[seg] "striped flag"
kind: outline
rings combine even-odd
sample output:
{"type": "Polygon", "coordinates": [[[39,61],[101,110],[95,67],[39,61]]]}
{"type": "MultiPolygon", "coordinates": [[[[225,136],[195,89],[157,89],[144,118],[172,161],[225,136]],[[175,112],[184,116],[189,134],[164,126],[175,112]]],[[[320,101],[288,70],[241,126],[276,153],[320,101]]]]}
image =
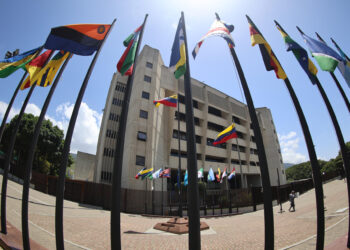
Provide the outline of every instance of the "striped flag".
{"type": "Polygon", "coordinates": [[[170,61],[169,67],[174,73],[175,78],[177,79],[184,75],[186,71],[186,51],[184,37],[184,22],[182,18],[182,16],[179,21],[179,22],[175,36],[174,42],[172,47],[172,51],[170,61]]]}
{"type": "Polygon", "coordinates": [[[25,65],[35,58],[40,48],[36,48],[36,49],[31,50],[16,56],[3,60],[0,61],[0,78],[5,78],[14,72],[18,69],[21,68],[25,69],[25,65]]]}
{"type": "Polygon", "coordinates": [[[234,167],[233,169],[228,177],[228,180],[231,180],[234,176],[235,178],[236,172],[235,168],[234,167]]]}
{"type": "Polygon", "coordinates": [[[217,135],[217,138],[214,140],[213,145],[221,144],[229,140],[229,139],[236,138],[237,136],[235,125],[233,122],[231,125],[217,135]]]}
{"type": "Polygon", "coordinates": [[[224,178],[227,177],[227,168],[225,168],[223,173],[221,177],[220,183],[222,183],[224,178]]]}
{"type": "Polygon", "coordinates": [[[173,107],[177,107],[177,103],[178,99],[177,95],[174,95],[167,97],[160,100],[154,100],[153,102],[156,107],[159,107],[161,103],[162,104],[166,106],[173,107]]]}
{"type": "Polygon", "coordinates": [[[228,44],[230,48],[234,48],[234,43],[233,39],[230,34],[233,30],[235,26],[227,24],[226,23],[220,20],[215,20],[211,26],[207,34],[203,36],[199,42],[197,44],[192,52],[193,58],[195,59],[200,48],[206,38],[214,36],[219,36],[224,38],[228,44]]]}

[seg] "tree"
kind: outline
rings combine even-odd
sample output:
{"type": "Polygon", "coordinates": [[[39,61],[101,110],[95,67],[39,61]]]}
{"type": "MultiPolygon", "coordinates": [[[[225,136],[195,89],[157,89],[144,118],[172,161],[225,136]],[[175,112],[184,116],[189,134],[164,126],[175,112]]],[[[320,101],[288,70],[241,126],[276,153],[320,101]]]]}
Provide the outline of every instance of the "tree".
{"type": "MultiPolygon", "coordinates": [[[[63,138],[64,134],[62,130],[52,124],[51,120],[44,120],[42,124],[36,149],[33,164],[33,170],[46,174],[54,175],[58,175],[58,170],[60,165],[64,142],[63,138]]],[[[13,155],[17,158],[17,165],[22,168],[26,165],[28,150],[33,136],[35,125],[39,118],[31,114],[24,114],[16,137],[16,142],[13,155]]],[[[15,116],[6,126],[1,145],[1,150],[7,153],[7,148],[16,123],[19,116],[15,116]]],[[[69,156],[68,168],[73,162],[72,156],[69,156]]]]}

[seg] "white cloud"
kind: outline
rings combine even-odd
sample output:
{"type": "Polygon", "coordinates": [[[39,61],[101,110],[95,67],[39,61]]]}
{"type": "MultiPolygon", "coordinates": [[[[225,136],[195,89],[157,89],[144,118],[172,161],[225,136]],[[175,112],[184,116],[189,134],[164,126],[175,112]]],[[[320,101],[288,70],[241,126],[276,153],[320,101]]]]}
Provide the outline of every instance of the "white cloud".
{"type": "MultiPolygon", "coordinates": [[[[87,104],[83,102],[80,107],[80,108],[75,127],[71,144],[71,152],[77,153],[77,150],[89,153],[94,154],[96,153],[96,149],[102,117],[102,113],[98,113],[98,112],[90,108],[87,104]]],[[[65,136],[67,131],[67,130],[74,105],[69,103],[64,103],[59,105],[56,109],[56,115],[59,119],[54,119],[53,117],[46,115],[45,118],[51,120],[53,124],[57,126],[64,131],[65,136]]],[[[41,110],[36,104],[29,103],[26,108],[26,113],[33,113],[36,117],[40,115],[41,110]]],[[[3,118],[7,108],[8,104],[0,101],[0,118],[3,118]]],[[[9,121],[17,114],[19,113],[19,109],[12,108],[9,115],[8,120],[9,121]]]]}
{"type": "Polygon", "coordinates": [[[307,157],[304,155],[298,152],[300,138],[298,136],[297,138],[297,133],[293,131],[292,131],[285,135],[278,135],[281,148],[282,158],[283,156],[283,161],[286,163],[294,163],[294,164],[302,162],[307,161],[307,157]]]}

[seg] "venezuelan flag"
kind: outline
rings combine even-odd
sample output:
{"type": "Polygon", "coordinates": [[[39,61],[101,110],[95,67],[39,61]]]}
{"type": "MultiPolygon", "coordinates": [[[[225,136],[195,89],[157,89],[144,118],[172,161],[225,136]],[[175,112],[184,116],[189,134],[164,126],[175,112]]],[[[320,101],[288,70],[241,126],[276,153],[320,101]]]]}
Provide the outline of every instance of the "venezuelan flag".
{"type": "Polygon", "coordinates": [[[36,54],[40,48],[36,48],[36,49],[31,50],[16,56],[0,61],[0,78],[5,78],[17,70],[17,69],[22,68],[24,69],[24,66],[28,63],[33,59],[35,58],[36,54]]]}
{"type": "Polygon", "coordinates": [[[178,100],[177,95],[172,95],[174,96],[171,96],[164,98],[160,100],[154,100],[153,102],[156,107],[160,106],[160,104],[162,104],[166,106],[173,107],[177,107],[177,102],[178,100]]]}
{"type": "Polygon", "coordinates": [[[269,71],[274,70],[277,78],[285,80],[287,77],[284,71],[276,57],[270,46],[259,31],[258,29],[252,21],[248,16],[246,16],[248,20],[250,33],[251,37],[251,41],[252,47],[259,43],[259,46],[263,59],[267,71],[269,71]]]}
{"type": "Polygon", "coordinates": [[[184,37],[184,23],[182,17],[181,17],[179,21],[179,22],[176,33],[175,38],[172,49],[172,53],[171,55],[169,68],[174,71],[175,78],[177,79],[184,75],[186,71],[186,53],[184,37]]]}
{"type": "Polygon", "coordinates": [[[219,133],[217,137],[213,143],[213,145],[221,144],[225,142],[230,139],[238,137],[237,136],[235,125],[233,122],[231,125],[221,132],[219,133]]]}
{"type": "Polygon", "coordinates": [[[47,50],[39,56],[34,59],[29,63],[25,66],[29,74],[29,75],[26,79],[22,84],[20,88],[22,90],[26,89],[26,88],[30,87],[34,84],[36,76],[38,75],[44,65],[48,60],[51,55],[52,55],[53,51],[49,50],[47,50]]]}
{"type": "Polygon", "coordinates": [[[44,46],[45,48],[53,50],[62,50],[70,52],[79,55],[87,56],[93,54],[101,45],[111,25],[101,24],[76,24],[72,25],[69,25],[52,28],[44,46]]]}
{"type": "Polygon", "coordinates": [[[135,177],[137,179],[140,177],[143,179],[149,175],[152,174],[153,170],[153,168],[148,169],[144,168],[143,169],[139,171],[135,177]]]}

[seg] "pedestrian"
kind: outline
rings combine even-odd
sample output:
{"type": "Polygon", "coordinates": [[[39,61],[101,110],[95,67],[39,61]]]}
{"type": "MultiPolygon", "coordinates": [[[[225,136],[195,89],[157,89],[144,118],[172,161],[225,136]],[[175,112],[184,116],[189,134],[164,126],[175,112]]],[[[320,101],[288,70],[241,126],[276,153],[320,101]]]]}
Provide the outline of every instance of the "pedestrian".
{"type": "Polygon", "coordinates": [[[290,206],[289,210],[291,213],[291,209],[293,208],[292,212],[296,211],[295,210],[295,204],[294,200],[296,196],[295,197],[295,193],[294,190],[292,190],[289,196],[290,206]]]}

